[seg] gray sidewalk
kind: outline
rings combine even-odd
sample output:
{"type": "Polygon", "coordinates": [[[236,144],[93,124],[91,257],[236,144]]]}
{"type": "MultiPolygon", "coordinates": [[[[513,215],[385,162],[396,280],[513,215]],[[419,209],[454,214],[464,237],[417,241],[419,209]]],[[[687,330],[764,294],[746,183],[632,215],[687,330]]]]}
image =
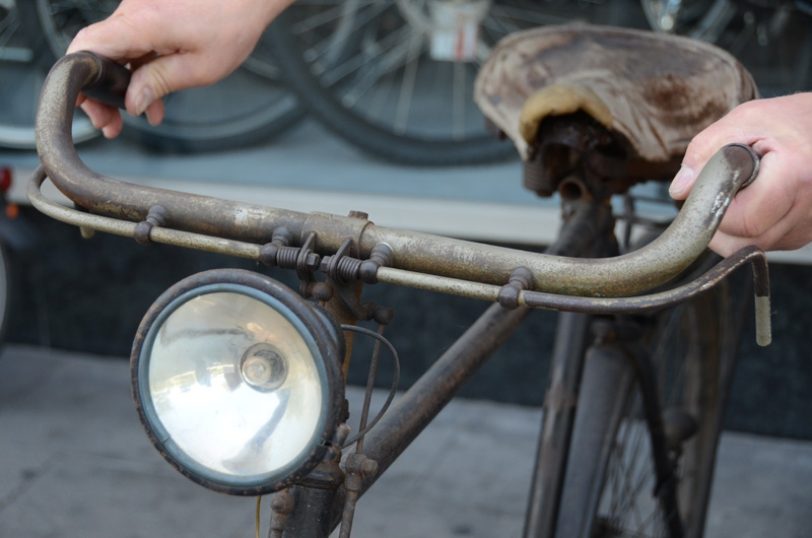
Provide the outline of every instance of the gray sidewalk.
{"type": "MultiPolygon", "coordinates": [[[[47,537],[253,537],[254,501],[211,493],[183,478],[160,459],[142,431],[129,396],[129,373],[126,361],[10,345],[0,360],[0,537],[42,538],[47,537]]],[[[524,502],[540,415],[538,410],[474,401],[454,401],[361,502],[353,537],[512,537],[520,534],[524,502]]],[[[786,441],[727,433],[723,436],[707,535],[713,537],[809,537],[812,526],[812,443],[786,441]]]]}

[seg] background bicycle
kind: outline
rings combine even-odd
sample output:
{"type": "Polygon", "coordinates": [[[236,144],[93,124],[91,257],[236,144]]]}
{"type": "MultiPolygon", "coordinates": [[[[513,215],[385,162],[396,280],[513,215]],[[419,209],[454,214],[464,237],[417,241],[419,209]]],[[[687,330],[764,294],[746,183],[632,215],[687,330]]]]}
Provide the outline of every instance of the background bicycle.
{"type": "Polygon", "coordinates": [[[577,21],[642,28],[688,35],[720,45],[730,51],[751,70],[765,95],[812,88],[809,57],[812,53],[812,36],[808,30],[811,21],[809,4],[803,1],[770,3],[717,1],[609,0],[594,2],[553,1],[469,0],[465,1],[423,0],[328,2],[316,0],[295,3],[267,38],[297,95],[331,131],[372,155],[410,164],[459,164],[491,161],[509,156],[511,152],[487,134],[485,122],[472,101],[473,78],[495,42],[511,32],[542,25],[577,21]]]}
{"type": "MultiPolygon", "coordinates": [[[[127,133],[146,146],[159,151],[191,152],[219,150],[238,147],[270,139],[295,124],[303,115],[303,111],[289,91],[280,83],[278,73],[269,61],[254,60],[222,82],[210,88],[193,90],[169,96],[166,119],[158,129],[150,127],[144,119],[124,116],[128,126],[127,133]],[[200,110],[208,111],[201,117],[200,110]]],[[[0,11],[3,21],[0,25],[0,50],[4,51],[3,67],[8,78],[18,81],[16,85],[4,85],[3,90],[7,95],[0,95],[4,104],[0,121],[0,143],[6,147],[33,149],[33,112],[42,78],[54,61],[63,54],[72,38],[79,29],[108,16],[119,3],[114,0],[97,2],[36,0],[17,2],[6,0],[0,11]]],[[[85,140],[96,136],[96,130],[84,119],[77,127],[77,140],[85,140]]]]}
{"type": "MultiPolygon", "coordinates": [[[[266,36],[241,70],[214,88],[181,93],[169,98],[169,117],[158,130],[148,128],[145,121],[129,118],[130,134],[155,150],[192,151],[232,148],[263,141],[286,130],[303,116],[302,101],[332,132],[372,155],[404,163],[457,165],[510,158],[512,150],[492,137],[472,100],[473,77],[496,40],[513,31],[539,25],[578,21],[652,29],[693,36],[722,46],[741,59],[754,74],[765,96],[809,88],[812,81],[809,65],[812,41],[808,31],[811,7],[806,0],[778,1],[772,3],[716,1],[606,0],[586,3],[564,0],[541,3],[518,0],[397,0],[355,0],[348,2],[305,0],[297,2],[266,36]],[[206,118],[192,116],[200,108],[210,111],[206,118]]],[[[48,67],[65,49],[71,37],[80,28],[111,13],[118,1],[96,2],[33,0],[16,9],[13,0],[5,0],[1,13],[8,13],[0,44],[16,35],[6,46],[8,58],[30,58],[9,68],[9,76],[34,78],[21,86],[32,104],[7,110],[7,147],[31,147],[31,113],[40,73],[31,70],[31,64],[48,67]]],[[[76,136],[93,137],[93,131],[86,122],[76,136]]]]}

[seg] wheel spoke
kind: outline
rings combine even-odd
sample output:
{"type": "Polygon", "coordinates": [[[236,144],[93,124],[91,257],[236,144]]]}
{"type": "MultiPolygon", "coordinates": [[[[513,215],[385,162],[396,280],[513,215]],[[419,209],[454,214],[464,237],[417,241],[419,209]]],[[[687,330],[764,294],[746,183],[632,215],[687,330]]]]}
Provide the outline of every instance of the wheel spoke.
{"type": "Polygon", "coordinates": [[[405,133],[414,92],[417,71],[419,60],[422,50],[423,39],[421,35],[416,32],[412,32],[408,45],[408,49],[406,63],[403,76],[401,80],[400,91],[398,95],[396,113],[394,124],[395,131],[399,133],[405,133]]]}
{"type": "Polygon", "coordinates": [[[465,114],[467,106],[467,88],[466,65],[462,62],[454,62],[454,74],[452,88],[452,109],[453,113],[452,124],[452,133],[454,138],[458,140],[464,138],[465,128],[465,114]]]}
{"type": "Polygon", "coordinates": [[[19,25],[14,15],[9,12],[0,22],[0,48],[4,48],[18,29],[19,25]]]}
{"type": "Polygon", "coordinates": [[[637,529],[641,528],[639,524],[642,520],[639,514],[637,506],[637,493],[634,489],[629,487],[629,481],[628,477],[634,472],[637,465],[637,461],[633,459],[630,462],[632,467],[630,469],[625,462],[619,462],[620,471],[625,479],[621,482],[625,501],[623,503],[614,514],[617,514],[613,519],[622,523],[624,528],[628,518],[624,516],[629,513],[638,521],[637,529]]]}
{"type": "MultiPolygon", "coordinates": [[[[359,72],[351,89],[342,96],[342,100],[350,107],[355,106],[359,99],[372,89],[383,76],[402,67],[408,61],[409,53],[409,41],[411,37],[407,36],[405,42],[398,39],[396,34],[392,34],[388,44],[390,50],[383,50],[374,54],[375,62],[365,58],[360,64],[366,68],[363,72],[359,72]]],[[[329,74],[328,81],[332,84],[336,83],[351,72],[342,73],[340,78],[334,79],[335,74],[332,69],[329,74]]],[[[408,33],[410,29],[404,28],[399,35],[408,33]]]]}
{"type": "Polygon", "coordinates": [[[337,21],[343,22],[349,19],[356,27],[361,26],[379,14],[386,10],[389,6],[384,2],[349,0],[345,2],[310,2],[299,0],[294,5],[299,12],[305,12],[306,5],[331,5],[331,8],[323,9],[310,16],[297,20],[293,27],[293,31],[298,34],[303,34],[324,27],[337,21]],[[375,5],[377,9],[365,9],[375,5]]]}
{"type": "MultiPolygon", "coordinates": [[[[394,47],[404,44],[399,39],[409,30],[406,26],[380,40],[376,40],[375,36],[365,36],[355,54],[338,63],[338,56],[346,54],[343,44],[338,44],[334,34],[329,33],[323,38],[309,47],[306,53],[306,60],[313,65],[318,76],[322,78],[326,86],[331,87],[344,79],[362,67],[371,65],[380,62],[377,58],[385,54],[394,47]]],[[[364,23],[352,25],[350,33],[355,33],[357,29],[363,27],[364,23]]]]}

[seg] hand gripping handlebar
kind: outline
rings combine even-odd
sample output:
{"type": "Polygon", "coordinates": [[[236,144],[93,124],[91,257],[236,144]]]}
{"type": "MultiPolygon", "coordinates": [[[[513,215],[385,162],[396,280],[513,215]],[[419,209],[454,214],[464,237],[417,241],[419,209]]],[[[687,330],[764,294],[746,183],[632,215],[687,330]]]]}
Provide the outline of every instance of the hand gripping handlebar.
{"type": "MultiPolygon", "coordinates": [[[[36,120],[37,147],[42,164],[29,193],[33,205],[53,217],[77,225],[126,236],[135,236],[138,223],[151,222],[147,235],[151,240],[260,260],[263,244],[269,243],[275,231],[285,227],[293,245],[302,245],[315,233],[315,252],[322,255],[334,254],[351,238],[361,259],[367,258],[376,245],[387,244],[392,254],[385,267],[378,267],[375,276],[378,281],[491,300],[500,300],[500,291],[518,268],[525,268],[531,282],[513,298],[513,304],[588,312],[629,311],[657,308],[706,290],[737,266],[751,260],[756,268],[758,304],[767,298],[766,269],[763,253],[753,248],[744,249],[695,282],[666,292],[631,298],[666,283],[686,269],[706,248],[736,192],[756,177],[759,159],[750,147],[729,144],[716,153],[703,169],[677,217],[657,239],[637,251],[611,258],[589,259],[546,255],[378,226],[367,220],[319,213],[302,213],[137,185],[106,177],[89,170],[78,156],[70,136],[74,105],[80,91],[119,107],[130,78],[127,68],[87,51],[67,55],[54,65],[44,84],[36,120]],[[85,213],[53,204],[42,196],[38,188],[46,176],[85,213]]],[[[769,320],[769,306],[759,317],[769,320]]]]}

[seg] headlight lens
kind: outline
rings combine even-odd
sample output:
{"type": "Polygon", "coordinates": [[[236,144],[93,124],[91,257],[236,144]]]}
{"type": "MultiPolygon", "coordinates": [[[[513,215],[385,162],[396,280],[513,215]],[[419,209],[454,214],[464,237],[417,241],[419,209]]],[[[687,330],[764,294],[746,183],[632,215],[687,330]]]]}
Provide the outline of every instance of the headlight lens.
{"type": "Polygon", "coordinates": [[[259,494],[280,489],[307,473],[319,461],[336,428],[335,412],[344,396],[339,372],[340,332],[331,329],[315,308],[284,286],[264,276],[244,271],[209,271],[184,280],[166,292],[145,317],[133,353],[134,391],[142,421],[158,450],[184,474],[210,488],[234,494],[259,494]]]}

